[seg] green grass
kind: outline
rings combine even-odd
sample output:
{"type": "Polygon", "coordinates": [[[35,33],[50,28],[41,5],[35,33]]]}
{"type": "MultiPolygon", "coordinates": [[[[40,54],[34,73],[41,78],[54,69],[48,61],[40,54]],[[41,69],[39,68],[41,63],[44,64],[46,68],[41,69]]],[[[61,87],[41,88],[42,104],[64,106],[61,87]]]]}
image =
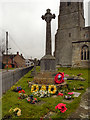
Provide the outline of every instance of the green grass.
{"type": "MultiPolygon", "coordinates": [[[[69,84],[70,89],[74,88],[72,87],[76,87],[76,88],[80,86],[80,85],[84,86],[84,90],[75,90],[77,91],[81,93],[81,94],[78,98],[74,98],[73,102],[69,103],[65,103],[67,108],[67,111],[64,113],[60,113],[57,109],[56,111],[55,107],[57,104],[62,102],[63,99],[64,98],[59,96],[55,98],[51,97],[45,98],[38,98],[42,101],[44,101],[44,104],[39,105],[33,104],[31,104],[27,103],[26,99],[18,99],[18,93],[12,91],[11,89],[6,92],[7,93],[3,95],[2,102],[2,114],[3,116],[7,114],[11,107],[14,108],[18,107],[19,108],[22,110],[22,114],[19,118],[18,116],[19,120],[21,118],[32,118],[36,119],[34,118],[40,119],[40,117],[42,117],[50,111],[54,112],[55,114],[51,117],[55,119],[59,118],[63,119],[61,118],[67,118],[71,113],[75,111],[75,110],[78,106],[80,102],[81,96],[85,91],[87,87],[88,89],[88,71],[90,71],[90,68],[89,70],[87,69],[82,69],[76,68],[78,69],[70,68],[59,68],[58,71],[63,72],[66,74],[72,75],[76,75],[80,73],[82,73],[81,77],[85,78],[87,80],[85,81],[79,81],[71,80],[66,82],[69,84]]],[[[34,79],[32,78],[30,78],[31,71],[28,72],[28,73],[15,84],[15,86],[20,86],[25,90],[26,94],[30,95],[31,94],[30,89],[27,82],[28,80],[31,81],[34,79]]],[[[41,70],[39,69],[41,68],[37,67],[37,71],[41,70]]]]}

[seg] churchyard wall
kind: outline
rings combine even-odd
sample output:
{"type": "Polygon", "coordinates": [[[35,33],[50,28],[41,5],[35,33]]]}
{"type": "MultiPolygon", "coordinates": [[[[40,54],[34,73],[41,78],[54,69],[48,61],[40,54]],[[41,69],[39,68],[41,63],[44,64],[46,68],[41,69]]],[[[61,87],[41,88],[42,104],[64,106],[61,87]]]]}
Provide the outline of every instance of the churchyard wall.
{"type": "Polygon", "coordinates": [[[12,85],[13,85],[22,77],[34,67],[32,66],[30,67],[29,67],[21,69],[17,69],[14,71],[9,71],[11,72],[7,71],[9,72],[3,72],[2,75],[2,93],[4,93],[9,89],[10,89],[12,85]]]}

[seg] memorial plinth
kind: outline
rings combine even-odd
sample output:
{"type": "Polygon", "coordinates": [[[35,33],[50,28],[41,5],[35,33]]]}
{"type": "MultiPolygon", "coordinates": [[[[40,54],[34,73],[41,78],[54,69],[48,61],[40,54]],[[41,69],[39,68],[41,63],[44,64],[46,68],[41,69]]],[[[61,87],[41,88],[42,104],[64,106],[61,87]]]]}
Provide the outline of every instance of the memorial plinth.
{"type": "Polygon", "coordinates": [[[51,55],[44,55],[46,56],[42,57],[41,62],[41,66],[40,64],[41,70],[41,72],[46,72],[49,71],[47,72],[51,71],[52,71],[52,72],[56,70],[56,68],[55,57],[51,55]]]}

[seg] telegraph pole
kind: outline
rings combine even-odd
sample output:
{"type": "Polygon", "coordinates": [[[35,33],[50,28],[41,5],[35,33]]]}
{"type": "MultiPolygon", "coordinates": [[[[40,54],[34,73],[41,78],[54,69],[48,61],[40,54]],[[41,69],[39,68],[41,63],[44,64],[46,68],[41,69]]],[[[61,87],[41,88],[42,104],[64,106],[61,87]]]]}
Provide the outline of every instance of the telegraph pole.
{"type": "Polygon", "coordinates": [[[8,32],[6,32],[6,55],[8,55],[8,32]]]}
{"type": "Polygon", "coordinates": [[[6,32],[6,49],[7,61],[7,72],[8,70],[8,32],[6,32]]]}

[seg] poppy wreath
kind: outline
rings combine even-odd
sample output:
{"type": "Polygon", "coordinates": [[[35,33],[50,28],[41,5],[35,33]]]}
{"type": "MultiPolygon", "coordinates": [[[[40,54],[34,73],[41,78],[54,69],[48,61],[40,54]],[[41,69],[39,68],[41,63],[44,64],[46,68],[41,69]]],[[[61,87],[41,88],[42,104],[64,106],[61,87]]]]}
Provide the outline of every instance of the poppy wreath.
{"type": "Polygon", "coordinates": [[[31,86],[31,92],[37,92],[39,90],[39,86],[35,84],[31,86]]]}
{"type": "Polygon", "coordinates": [[[56,84],[60,84],[64,82],[64,73],[59,72],[55,77],[54,80],[56,84]]]}

